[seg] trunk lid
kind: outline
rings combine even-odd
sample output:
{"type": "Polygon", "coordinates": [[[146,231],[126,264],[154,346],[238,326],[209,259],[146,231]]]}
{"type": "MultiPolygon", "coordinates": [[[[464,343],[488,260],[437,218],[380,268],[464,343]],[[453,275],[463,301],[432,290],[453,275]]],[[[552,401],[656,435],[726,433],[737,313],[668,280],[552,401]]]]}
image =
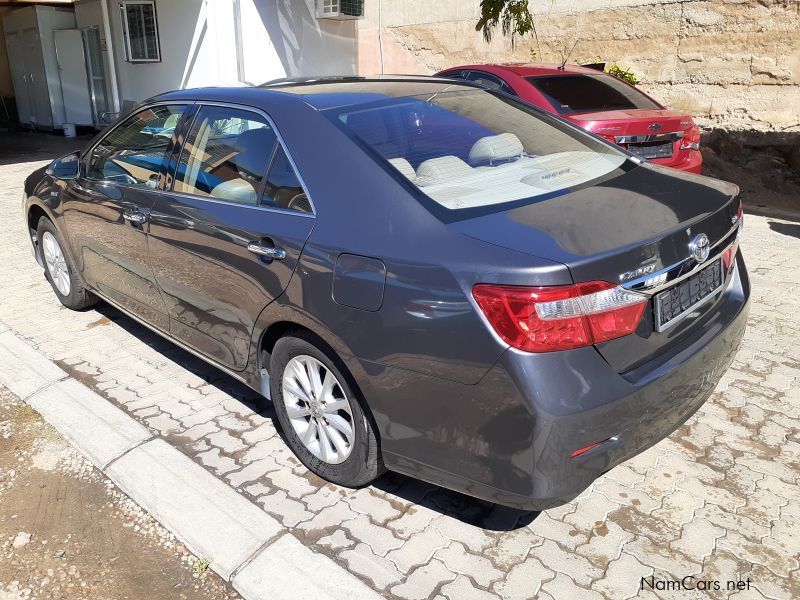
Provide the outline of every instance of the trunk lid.
{"type": "Polygon", "coordinates": [[[668,166],[676,165],[688,157],[689,149],[681,148],[683,137],[691,138],[690,130],[696,126],[691,116],[666,109],[628,109],[567,115],[567,118],[583,128],[614,141],[635,154],[668,166]]]}
{"type": "Polygon", "coordinates": [[[694,123],[689,115],[666,109],[627,109],[566,115],[567,118],[587,130],[603,135],[640,135],[682,132],[688,130],[694,123]]]}
{"type": "MultiPolygon", "coordinates": [[[[469,236],[500,246],[566,264],[575,283],[599,280],[619,284],[636,278],[635,271],[644,267],[648,273],[657,272],[689,258],[689,242],[701,232],[707,236],[714,255],[718,246],[730,237],[738,205],[738,188],[733,184],[646,164],[594,185],[519,207],[453,223],[450,226],[469,236]]],[[[636,333],[599,345],[598,350],[621,373],[644,362],[678,340],[696,319],[687,317],[676,327],[660,332],[655,331],[651,302],[636,333]]],[[[704,314],[714,306],[706,303],[704,314]]]]}

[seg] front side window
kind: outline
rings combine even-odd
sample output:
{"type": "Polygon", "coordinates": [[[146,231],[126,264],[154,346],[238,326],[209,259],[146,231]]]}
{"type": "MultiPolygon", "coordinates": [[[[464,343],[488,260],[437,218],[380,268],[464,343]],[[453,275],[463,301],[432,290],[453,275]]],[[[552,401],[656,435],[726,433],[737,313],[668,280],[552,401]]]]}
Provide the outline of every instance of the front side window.
{"type": "Polygon", "coordinates": [[[157,62],[161,60],[155,4],[153,0],[134,2],[130,1],[120,3],[121,18],[127,58],[128,62],[157,62]]]}
{"type": "Polygon", "coordinates": [[[153,188],[158,187],[159,179],[165,165],[166,155],[176,127],[185,108],[184,106],[156,106],[138,112],[114,129],[93,148],[86,159],[86,179],[153,188]]]}
{"type": "Polygon", "coordinates": [[[444,91],[430,94],[391,98],[355,108],[347,107],[326,113],[341,124],[350,134],[377,154],[428,197],[446,209],[479,208],[561,192],[601,178],[621,174],[626,154],[535,110],[484,90],[473,89],[464,91],[444,91]]]}
{"type": "Polygon", "coordinates": [[[533,77],[527,78],[545,97],[557,112],[562,115],[586,112],[594,112],[611,110],[656,109],[662,108],[644,94],[614,77],[609,75],[570,74],[564,75],[533,77]]]}
{"type": "Polygon", "coordinates": [[[200,109],[196,116],[183,148],[174,181],[174,191],[211,197],[243,204],[257,205],[265,173],[274,153],[278,137],[265,119],[256,113],[225,107],[208,106],[200,109]]]}

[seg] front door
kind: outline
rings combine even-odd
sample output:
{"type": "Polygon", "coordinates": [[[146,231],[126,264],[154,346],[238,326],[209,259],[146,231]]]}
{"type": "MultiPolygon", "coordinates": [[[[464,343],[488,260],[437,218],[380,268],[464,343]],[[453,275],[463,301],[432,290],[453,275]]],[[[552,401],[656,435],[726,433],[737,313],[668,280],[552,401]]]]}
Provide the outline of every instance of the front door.
{"type": "Polygon", "coordinates": [[[204,106],[197,112],[174,170],[172,193],[160,195],[151,212],[149,246],[155,277],[167,304],[172,335],[226,367],[239,370],[246,366],[254,324],[262,310],[286,288],[314,223],[314,217],[309,200],[284,149],[268,119],[260,113],[223,106],[204,106]]]}
{"type": "Polygon", "coordinates": [[[165,179],[167,158],[174,145],[173,135],[185,106],[156,106],[140,111],[112,130],[84,156],[79,177],[70,181],[62,195],[63,211],[75,259],[85,281],[108,299],[163,330],[168,331],[168,319],[165,305],[155,282],[148,255],[147,238],[148,218],[158,190],[165,179]]]}

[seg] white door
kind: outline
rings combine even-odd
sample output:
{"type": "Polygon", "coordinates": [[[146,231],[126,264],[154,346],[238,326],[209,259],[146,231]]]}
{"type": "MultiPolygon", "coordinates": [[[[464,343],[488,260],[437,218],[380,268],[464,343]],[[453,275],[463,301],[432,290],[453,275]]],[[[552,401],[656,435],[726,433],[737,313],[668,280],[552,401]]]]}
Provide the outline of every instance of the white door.
{"type": "Polygon", "coordinates": [[[7,48],[17,110],[20,123],[26,124],[30,123],[33,110],[31,103],[31,98],[28,81],[28,74],[20,38],[19,34],[10,34],[6,39],[7,48]]]}
{"type": "Polygon", "coordinates": [[[65,111],[66,122],[81,125],[93,125],[89,82],[87,74],[82,33],[77,29],[54,30],[55,44],[65,111]]]}
{"type": "Polygon", "coordinates": [[[28,86],[30,97],[30,105],[32,113],[31,121],[34,125],[47,128],[53,127],[53,122],[49,89],[41,44],[37,29],[28,29],[21,32],[21,46],[24,52],[28,86]]]}

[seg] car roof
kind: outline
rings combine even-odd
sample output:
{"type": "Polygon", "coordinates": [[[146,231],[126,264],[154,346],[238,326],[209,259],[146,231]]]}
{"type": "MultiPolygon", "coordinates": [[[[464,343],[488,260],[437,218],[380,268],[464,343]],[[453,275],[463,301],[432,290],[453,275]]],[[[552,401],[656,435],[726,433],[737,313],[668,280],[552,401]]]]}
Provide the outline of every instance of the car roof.
{"type": "Polygon", "coordinates": [[[583,74],[598,74],[603,72],[600,70],[578,65],[570,64],[565,65],[562,70],[559,64],[508,63],[500,64],[487,63],[483,64],[465,65],[449,68],[446,70],[462,69],[467,70],[471,69],[482,70],[489,72],[510,72],[523,77],[533,76],[554,75],[583,74]]]}
{"type": "Polygon", "coordinates": [[[486,91],[483,87],[469,82],[460,81],[456,83],[452,80],[437,76],[384,75],[372,77],[346,76],[289,78],[270,81],[258,86],[196,88],[165,93],[152,99],[160,101],[179,100],[203,100],[260,105],[267,105],[271,98],[275,100],[302,102],[318,110],[323,110],[367,103],[382,99],[434,94],[449,91],[458,91],[478,89],[486,91]]]}

